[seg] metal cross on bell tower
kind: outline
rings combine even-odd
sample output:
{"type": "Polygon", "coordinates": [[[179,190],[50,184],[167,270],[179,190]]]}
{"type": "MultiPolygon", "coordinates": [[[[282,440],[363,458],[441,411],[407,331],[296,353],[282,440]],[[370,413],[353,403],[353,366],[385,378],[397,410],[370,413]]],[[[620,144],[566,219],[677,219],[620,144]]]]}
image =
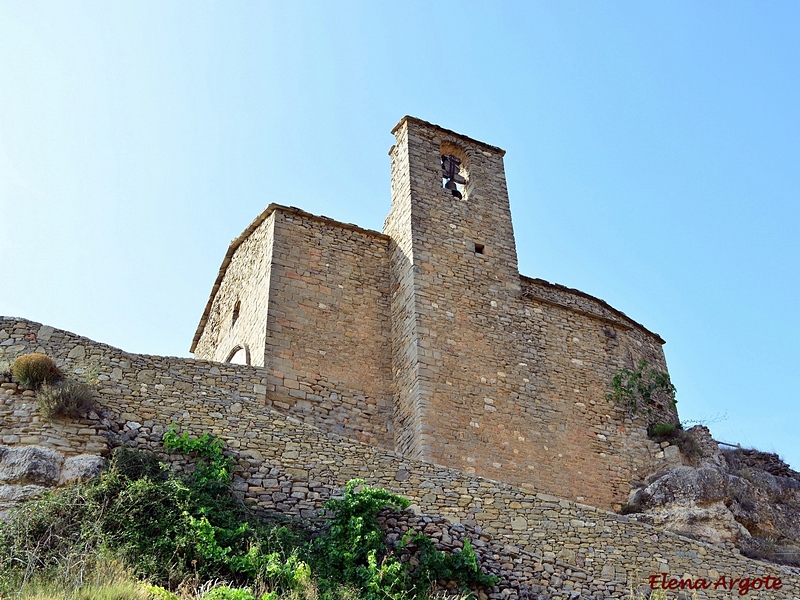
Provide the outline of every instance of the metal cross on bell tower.
{"type": "Polygon", "coordinates": [[[462,200],[462,195],[458,189],[457,184],[463,185],[466,184],[466,179],[459,174],[461,160],[453,155],[445,154],[441,156],[442,166],[442,175],[443,179],[448,179],[443,188],[450,190],[453,196],[462,200]]]}

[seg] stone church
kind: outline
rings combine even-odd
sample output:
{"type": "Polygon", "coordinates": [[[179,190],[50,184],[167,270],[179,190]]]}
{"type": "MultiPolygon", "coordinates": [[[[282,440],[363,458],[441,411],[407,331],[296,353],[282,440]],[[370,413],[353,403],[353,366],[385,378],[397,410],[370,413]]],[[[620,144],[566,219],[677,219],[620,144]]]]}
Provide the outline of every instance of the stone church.
{"type": "Polygon", "coordinates": [[[228,248],[190,348],[196,358],[266,367],[268,374],[267,404],[322,429],[433,463],[604,507],[625,500],[632,480],[654,470],[660,448],[647,438],[644,418],[633,419],[606,398],[613,375],[644,360],[666,372],[661,337],[590,294],[519,274],[503,161],[504,150],[412,117],[405,117],[394,127],[395,143],[391,149],[391,207],[381,233],[280,205],[270,204],[228,248]]]}

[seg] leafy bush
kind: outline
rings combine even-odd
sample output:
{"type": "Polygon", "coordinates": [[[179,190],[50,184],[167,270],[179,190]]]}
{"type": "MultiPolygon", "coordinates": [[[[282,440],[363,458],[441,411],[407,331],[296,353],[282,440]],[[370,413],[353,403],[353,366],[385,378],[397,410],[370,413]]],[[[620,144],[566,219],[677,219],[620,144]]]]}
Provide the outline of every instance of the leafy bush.
{"type": "Polygon", "coordinates": [[[210,484],[228,484],[231,480],[233,461],[230,457],[224,456],[223,452],[224,444],[218,439],[211,436],[207,433],[197,438],[191,438],[187,432],[177,434],[175,426],[171,424],[163,439],[164,447],[168,450],[175,450],[187,454],[195,454],[200,459],[194,472],[194,478],[199,486],[210,484]]]}
{"type": "Polygon", "coordinates": [[[268,553],[281,550],[275,542],[281,538],[271,532],[274,527],[261,523],[232,496],[223,481],[201,482],[193,475],[182,475],[161,467],[153,457],[133,459],[133,450],[117,449],[112,455],[108,468],[98,480],[57,490],[43,499],[23,505],[9,523],[0,525],[0,573],[22,568],[29,572],[53,570],[57,572],[79,569],[81,574],[92,567],[91,557],[108,551],[121,558],[137,576],[146,576],[156,583],[172,585],[190,577],[211,578],[222,576],[246,580],[231,559],[246,555],[251,546],[257,546],[260,552],[268,553]]]}
{"type": "MultiPolygon", "coordinates": [[[[492,585],[498,580],[481,572],[469,542],[465,540],[462,551],[451,554],[440,552],[423,534],[410,534],[397,550],[414,558],[404,562],[386,547],[375,516],[387,506],[402,510],[409,502],[384,490],[366,487],[356,490],[363,482],[355,480],[346,485],[343,498],[330,500],[324,505],[329,517],[323,530],[311,541],[303,530],[260,520],[230,493],[232,463],[219,440],[207,435],[194,439],[171,428],[165,436],[166,447],[193,454],[199,461],[194,471],[179,473],[162,464],[155,455],[127,448],[118,448],[112,453],[107,470],[96,480],[64,488],[22,506],[7,523],[0,524],[0,598],[12,581],[54,578],[69,583],[74,591],[86,586],[87,575],[109,555],[123,562],[132,577],[145,578],[151,583],[138,589],[160,600],[174,599],[170,592],[150,585],[157,584],[173,589],[182,582],[225,581],[232,587],[219,587],[204,596],[212,600],[255,600],[257,589],[261,600],[296,599],[398,600],[427,595],[436,580],[458,581],[465,585],[492,585]]],[[[93,588],[98,598],[102,590],[93,588]]]]}
{"type": "Polygon", "coordinates": [[[393,588],[403,589],[406,585],[405,572],[398,569],[401,563],[392,557],[387,557],[387,549],[383,541],[383,534],[376,520],[378,513],[389,505],[402,510],[410,504],[407,500],[383,490],[366,487],[356,492],[356,487],[366,482],[355,478],[346,484],[342,499],[333,498],[327,501],[323,508],[331,515],[326,524],[326,533],[315,541],[312,547],[313,565],[324,582],[323,593],[331,586],[342,584],[369,590],[366,598],[378,597],[378,589],[390,592],[387,597],[394,597],[393,588]]]}
{"type": "Polygon", "coordinates": [[[15,380],[24,386],[36,389],[40,387],[43,383],[49,383],[57,380],[61,378],[62,374],[53,361],[46,355],[42,353],[30,353],[19,357],[11,364],[11,372],[15,380]]]}
{"type": "Polygon", "coordinates": [[[70,380],[64,380],[51,384],[45,383],[39,389],[36,394],[38,409],[47,420],[57,417],[69,417],[74,418],[83,417],[96,408],[96,404],[92,390],[86,383],[70,380]]]}
{"type": "Polygon", "coordinates": [[[179,596],[160,586],[145,583],[140,586],[149,596],[150,600],[180,600],[179,596]]]}
{"type": "Polygon", "coordinates": [[[203,595],[202,600],[257,600],[250,591],[249,589],[241,588],[232,588],[228,586],[220,586],[203,595]]]}
{"type": "Polygon", "coordinates": [[[419,596],[424,597],[428,595],[432,583],[438,581],[453,581],[460,582],[463,591],[468,592],[468,586],[480,586],[491,587],[500,581],[498,577],[483,573],[478,564],[476,556],[469,539],[465,539],[461,551],[448,554],[437,549],[430,538],[421,533],[408,537],[402,541],[404,546],[411,544],[419,548],[418,566],[411,572],[412,589],[419,596]]]}
{"type": "Polygon", "coordinates": [[[127,446],[121,446],[114,449],[110,458],[109,471],[132,481],[144,478],[155,480],[163,480],[169,476],[169,466],[161,462],[156,454],[131,448],[127,446]]]}
{"type": "Polygon", "coordinates": [[[641,359],[637,366],[634,370],[624,368],[613,377],[611,384],[612,391],[605,396],[608,400],[624,406],[632,417],[641,411],[645,411],[648,415],[652,414],[653,407],[660,404],[674,409],[677,402],[675,398],[676,390],[667,373],[650,366],[646,359],[641,359]]]}
{"type": "Polygon", "coordinates": [[[332,514],[326,524],[326,533],[318,538],[312,547],[312,567],[320,578],[323,594],[330,591],[334,585],[361,589],[365,600],[396,599],[427,596],[436,581],[456,581],[464,587],[471,585],[493,586],[500,579],[484,574],[477,565],[477,559],[467,539],[461,552],[447,554],[439,551],[428,537],[420,533],[408,532],[397,550],[404,551],[415,546],[414,560],[400,561],[397,555],[389,551],[383,541],[383,534],[376,520],[378,513],[385,508],[404,509],[409,505],[408,500],[381,489],[366,487],[356,490],[365,481],[356,479],[347,483],[342,499],[332,499],[325,503],[325,510],[332,514]]]}

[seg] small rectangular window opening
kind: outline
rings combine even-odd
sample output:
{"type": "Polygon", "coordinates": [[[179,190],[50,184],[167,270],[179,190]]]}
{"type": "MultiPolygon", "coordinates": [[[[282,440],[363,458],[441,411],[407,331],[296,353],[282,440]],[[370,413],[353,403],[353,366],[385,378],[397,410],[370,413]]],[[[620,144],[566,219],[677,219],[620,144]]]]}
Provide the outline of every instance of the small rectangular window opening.
{"type": "Polygon", "coordinates": [[[475,243],[475,253],[478,254],[484,254],[484,250],[485,246],[483,244],[475,243]]]}

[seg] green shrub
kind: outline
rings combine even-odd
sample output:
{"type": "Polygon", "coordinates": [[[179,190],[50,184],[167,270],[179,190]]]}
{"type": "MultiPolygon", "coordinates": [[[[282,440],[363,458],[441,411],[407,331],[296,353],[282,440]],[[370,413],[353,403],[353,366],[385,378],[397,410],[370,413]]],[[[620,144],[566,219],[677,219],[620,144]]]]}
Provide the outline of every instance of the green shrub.
{"type": "Polygon", "coordinates": [[[160,586],[145,583],[139,585],[149,596],[149,600],[180,600],[179,596],[160,586]]]}
{"type": "Polygon", "coordinates": [[[654,407],[662,406],[674,409],[677,402],[675,398],[676,390],[669,377],[668,373],[660,371],[649,365],[646,359],[641,359],[634,370],[623,368],[612,378],[611,387],[611,392],[606,394],[606,399],[615,403],[620,404],[626,408],[631,418],[641,411],[651,415],[654,407]]]}
{"type": "Polygon", "coordinates": [[[96,403],[91,389],[87,384],[71,380],[64,380],[51,384],[44,383],[36,393],[38,409],[47,420],[57,417],[69,417],[74,418],[83,417],[96,408],[96,403]]]}
{"type": "MultiPolygon", "coordinates": [[[[437,550],[430,539],[421,534],[409,535],[395,552],[386,547],[376,516],[384,507],[403,509],[409,502],[384,490],[363,487],[356,491],[361,481],[348,482],[343,498],[329,500],[324,506],[330,518],[312,541],[306,531],[260,520],[230,493],[232,461],[224,455],[222,442],[209,436],[194,438],[169,430],[164,445],[193,455],[203,463],[193,471],[177,472],[162,464],[155,455],[127,448],[116,448],[104,473],[98,479],[59,489],[41,499],[24,504],[7,523],[0,523],[0,599],[15,580],[58,579],[75,592],[84,587],[93,569],[108,555],[120,561],[131,575],[171,589],[188,582],[195,588],[202,582],[227,581],[230,588],[220,587],[206,594],[208,600],[277,600],[281,598],[338,600],[402,600],[427,597],[435,581],[455,581],[465,585],[492,585],[498,580],[481,572],[469,541],[465,540],[462,551],[449,554],[437,550]]],[[[142,585],[137,589],[159,600],[175,600],[170,592],[142,585]]],[[[98,597],[106,592],[97,587],[90,591],[98,597]]],[[[121,598],[129,598],[128,591],[119,586],[121,598]]]]}
{"type": "Polygon", "coordinates": [[[274,527],[257,521],[231,494],[226,484],[218,481],[201,483],[191,476],[162,469],[155,458],[132,459],[132,450],[123,449],[115,452],[106,471],[97,480],[57,490],[43,499],[24,504],[8,524],[0,524],[0,573],[13,570],[62,572],[77,565],[82,569],[91,568],[92,557],[107,551],[123,560],[135,576],[146,577],[156,584],[175,585],[192,576],[206,580],[218,577],[244,578],[231,569],[232,558],[246,554],[249,547],[256,543],[266,554],[278,550],[270,544],[278,537],[268,535],[274,527]]]}
{"type": "Polygon", "coordinates": [[[152,480],[165,480],[169,475],[169,467],[160,461],[156,454],[124,446],[114,448],[109,460],[108,471],[132,481],[144,478],[148,478],[152,480]]]}
{"type": "Polygon", "coordinates": [[[410,577],[412,584],[412,590],[417,597],[429,597],[431,583],[438,581],[454,581],[460,583],[464,592],[468,592],[468,586],[480,586],[491,587],[500,581],[498,577],[483,573],[477,562],[477,557],[469,540],[465,538],[461,551],[448,554],[437,549],[432,540],[422,533],[418,533],[412,536],[407,533],[402,545],[413,544],[419,548],[419,553],[417,558],[418,566],[412,570],[410,577]]]}
{"type": "Polygon", "coordinates": [[[387,549],[383,541],[383,533],[376,520],[377,514],[383,509],[390,506],[400,509],[406,508],[410,504],[407,500],[383,490],[366,487],[356,491],[357,487],[366,483],[362,480],[354,479],[346,484],[342,498],[327,500],[325,510],[331,515],[326,524],[326,533],[316,540],[312,549],[314,564],[317,573],[329,585],[344,584],[363,589],[373,588],[367,598],[378,597],[375,587],[390,588],[397,584],[402,588],[406,585],[405,580],[398,582],[394,580],[405,573],[389,573],[391,566],[385,564],[387,549]]]}
{"type": "Polygon", "coordinates": [[[360,589],[364,600],[397,600],[428,597],[433,584],[438,581],[455,581],[465,587],[471,585],[492,586],[500,580],[496,577],[484,574],[477,565],[477,559],[468,540],[464,540],[463,551],[449,554],[437,550],[431,540],[423,534],[411,532],[405,536],[398,549],[401,553],[413,547],[410,560],[402,561],[387,548],[383,540],[383,533],[375,518],[383,508],[405,509],[409,504],[408,500],[381,489],[366,487],[356,490],[365,481],[356,479],[351,481],[345,486],[343,499],[330,499],[325,505],[325,510],[332,514],[326,524],[326,532],[315,540],[312,549],[312,569],[317,576],[324,596],[337,588],[345,587],[360,589]]]}
{"type": "Polygon", "coordinates": [[[202,600],[256,600],[250,590],[245,588],[233,588],[223,585],[212,590],[202,596],[202,600]]]}
{"type": "Polygon", "coordinates": [[[48,383],[53,382],[61,378],[62,374],[51,359],[46,355],[42,353],[30,353],[19,357],[11,364],[11,372],[15,380],[24,386],[36,389],[40,387],[43,383],[48,383]]]}
{"type": "Polygon", "coordinates": [[[228,484],[231,480],[234,459],[224,456],[223,451],[224,446],[223,442],[207,433],[197,438],[191,438],[187,432],[178,435],[174,423],[168,429],[163,439],[164,447],[168,450],[175,450],[187,454],[195,454],[199,459],[194,472],[194,477],[199,485],[214,483],[228,484]]]}

